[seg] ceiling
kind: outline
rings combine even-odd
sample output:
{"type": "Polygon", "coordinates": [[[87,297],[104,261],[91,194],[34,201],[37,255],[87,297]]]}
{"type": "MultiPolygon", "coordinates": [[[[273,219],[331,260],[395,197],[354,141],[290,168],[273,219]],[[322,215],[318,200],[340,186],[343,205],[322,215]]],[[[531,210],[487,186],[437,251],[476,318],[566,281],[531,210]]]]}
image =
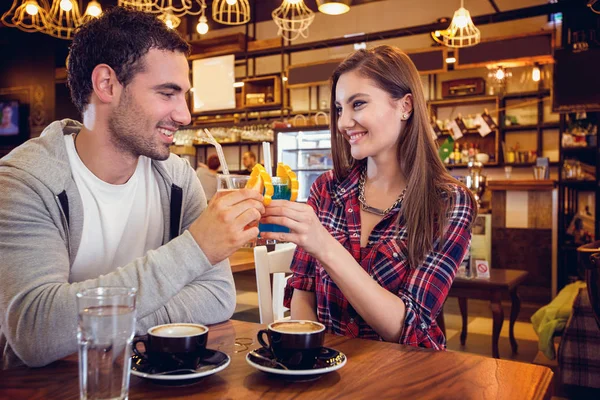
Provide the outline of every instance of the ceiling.
{"type": "MultiPolygon", "coordinates": [[[[486,11],[483,13],[493,13],[498,11],[502,11],[546,3],[550,0],[468,0],[472,7],[476,3],[486,11]]],[[[281,5],[282,0],[249,0],[254,14],[254,20],[257,22],[270,21],[272,11],[281,5]]],[[[211,30],[223,28],[228,26],[213,22],[211,16],[211,5],[214,0],[206,0],[208,7],[207,11],[208,21],[211,30]]],[[[0,0],[0,15],[7,11],[11,6],[14,0],[0,0]]],[[[117,0],[96,0],[105,8],[117,5],[117,0]]],[[[305,4],[313,11],[318,12],[316,4],[316,0],[304,0],[305,4]]],[[[381,1],[384,0],[352,0],[352,6],[381,1]]],[[[79,0],[80,8],[84,10],[89,0],[79,0]]],[[[413,0],[397,0],[399,4],[399,11],[403,6],[402,2],[405,1],[411,2],[414,7],[413,0]]],[[[190,21],[191,31],[193,31],[197,21],[190,21]]],[[[455,2],[460,5],[459,0],[449,0],[455,2]]],[[[5,26],[0,23],[0,28],[5,26]]],[[[451,17],[451,15],[446,15],[446,17],[451,17]]],[[[51,3],[53,0],[47,0],[51,3]]],[[[172,0],[176,2],[179,0],[172,0]]]]}
{"type": "MultiPolygon", "coordinates": [[[[282,4],[282,0],[250,0],[251,10],[255,4],[256,5],[255,12],[255,16],[256,22],[259,22],[271,20],[271,12],[282,4]]],[[[8,10],[12,4],[13,0],[0,0],[0,14],[2,14],[8,10]]],[[[117,0],[97,0],[103,7],[107,7],[117,5],[117,0]]],[[[312,10],[316,12],[317,11],[316,0],[305,0],[305,4],[312,10]]],[[[382,0],[353,0],[351,4],[358,5],[382,0]]],[[[214,0],[207,0],[207,15],[210,15],[211,11],[211,5],[214,0]]],[[[79,0],[80,5],[87,6],[88,0],[79,0]]],[[[47,0],[51,3],[53,0],[47,0]]],[[[175,3],[178,0],[174,0],[175,3]]]]}

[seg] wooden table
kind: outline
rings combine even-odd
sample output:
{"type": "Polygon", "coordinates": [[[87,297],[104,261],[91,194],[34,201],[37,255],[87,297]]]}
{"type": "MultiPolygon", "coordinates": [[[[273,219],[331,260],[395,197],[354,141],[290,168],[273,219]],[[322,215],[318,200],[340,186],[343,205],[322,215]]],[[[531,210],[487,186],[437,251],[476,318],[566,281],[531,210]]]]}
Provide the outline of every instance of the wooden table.
{"type": "MultiPolygon", "coordinates": [[[[248,351],[259,346],[256,342],[256,334],[263,325],[238,321],[230,321],[211,327],[208,346],[228,353],[232,359],[231,364],[222,372],[205,378],[196,384],[185,387],[168,387],[155,385],[143,379],[131,376],[129,399],[185,398],[190,399],[251,399],[266,398],[289,399],[324,399],[425,398],[496,399],[550,399],[553,373],[546,367],[503,360],[499,360],[463,353],[427,350],[391,343],[326,335],[326,345],[342,351],[348,358],[348,363],[339,370],[322,376],[318,379],[306,382],[288,382],[277,376],[272,376],[256,370],[246,363],[245,356],[248,351]],[[255,341],[249,346],[235,345],[236,340],[250,338],[255,341]]],[[[75,354],[46,367],[37,369],[18,368],[0,372],[0,398],[78,399],[78,360],[75,354]]]]}
{"type": "Polygon", "coordinates": [[[231,267],[233,273],[255,269],[253,248],[241,248],[234,253],[229,259],[231,267]]]}
{"type": "MultiPolygon", "coordinates": [[[[509,335],[511,346],[513,353],[517,352],[518,346],[514,336],[514,324],[520,311],[521,302],[517,292],[518,286],[525,280],[528,275],[528,271],[501,269],[490,269],[490,279],[472,279],[456,278],[451,287],[448,296],[454,297],[458,297],[460,310],[462,318],[462,328],[460,338],[461,345],[465,345],[467,334],[468,316],[467,299],[489,300],[493,318],[492,345],[492,354],[494,358],[500,358],[498,346],[499,338],[504,319],[504,314],[501,302],[503,293],[509,293],[512,302],[509,329],[509,335]]],[[[445,335],[445,328],[443,308],[437,319],[438,323],[445,335]]]]}

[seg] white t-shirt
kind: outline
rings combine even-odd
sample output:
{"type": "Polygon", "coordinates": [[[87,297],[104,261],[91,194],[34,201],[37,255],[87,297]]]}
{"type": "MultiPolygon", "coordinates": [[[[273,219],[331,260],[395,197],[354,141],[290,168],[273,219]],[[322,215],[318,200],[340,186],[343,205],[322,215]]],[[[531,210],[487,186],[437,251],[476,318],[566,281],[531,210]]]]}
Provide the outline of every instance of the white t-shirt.
{"type": "Polygon", "coordinates": [[[157,180],[149,158],[140,156],[136,170],[127,183],[120,185],[109,184],[96,177],[84,164],[77,153],[72,135],[65,135],[65,141],[73,177],[80,193],[83,204],[84,218],[81,242],[70,273],[69,282],[77,282],[107,274],[139,257],[144,256],[146,252],[162,245],[164,226],[163,214],[157,180]]]}

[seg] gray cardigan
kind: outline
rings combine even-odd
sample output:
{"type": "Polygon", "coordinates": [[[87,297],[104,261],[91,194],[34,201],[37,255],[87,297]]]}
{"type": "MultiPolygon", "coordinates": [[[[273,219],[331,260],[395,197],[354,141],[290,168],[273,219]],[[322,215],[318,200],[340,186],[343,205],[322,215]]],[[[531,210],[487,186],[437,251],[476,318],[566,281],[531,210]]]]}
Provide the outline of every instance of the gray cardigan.
{"type": "Polygon", "coordinates": [[[53,121],[38,138],[30,140],[0,160],[0,369],[23,364],[33,367],[43,366],[77,351],[77,322],[76,291],[95,286],[125,286],[137,288],[137,333],[145,333],[150,326],[172,322],[216,323],[230,318],[235,308],[235,288],[228,260],[212,266],[187,229],[206,207],[204,193],[194,171],[187,162],[174,155],[165,161],[152,161],[153,167],[160,177],[159,184],[165,226],[162,246],[108,274],[81,282],[68,283],[70,269],[80,245],[83,221],[83,207],[77,187],[72,177],[63,135],[80,131],[81,124],[72,120],[53,121]],[[180,230],[171,235],[170,204],[173,187],[180,188],[182,206],[180,230]]]}

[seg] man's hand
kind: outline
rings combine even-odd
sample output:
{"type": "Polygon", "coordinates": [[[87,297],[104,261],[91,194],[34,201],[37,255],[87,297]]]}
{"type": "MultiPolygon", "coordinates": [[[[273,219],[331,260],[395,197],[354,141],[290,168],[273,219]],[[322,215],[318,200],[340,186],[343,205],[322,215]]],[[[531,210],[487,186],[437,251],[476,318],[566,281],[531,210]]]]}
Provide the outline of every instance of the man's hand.
{"type": "Polygon", "coordinates": [[[209,260],[213,265],[227,258],[244,245],[257,237],[259,232],[257,224],[265,210],[263,203],[263,196],[254,190],[246,189],[218,192],[195,222],[191,224],[189,230],[192,235],[209,260]]]}

